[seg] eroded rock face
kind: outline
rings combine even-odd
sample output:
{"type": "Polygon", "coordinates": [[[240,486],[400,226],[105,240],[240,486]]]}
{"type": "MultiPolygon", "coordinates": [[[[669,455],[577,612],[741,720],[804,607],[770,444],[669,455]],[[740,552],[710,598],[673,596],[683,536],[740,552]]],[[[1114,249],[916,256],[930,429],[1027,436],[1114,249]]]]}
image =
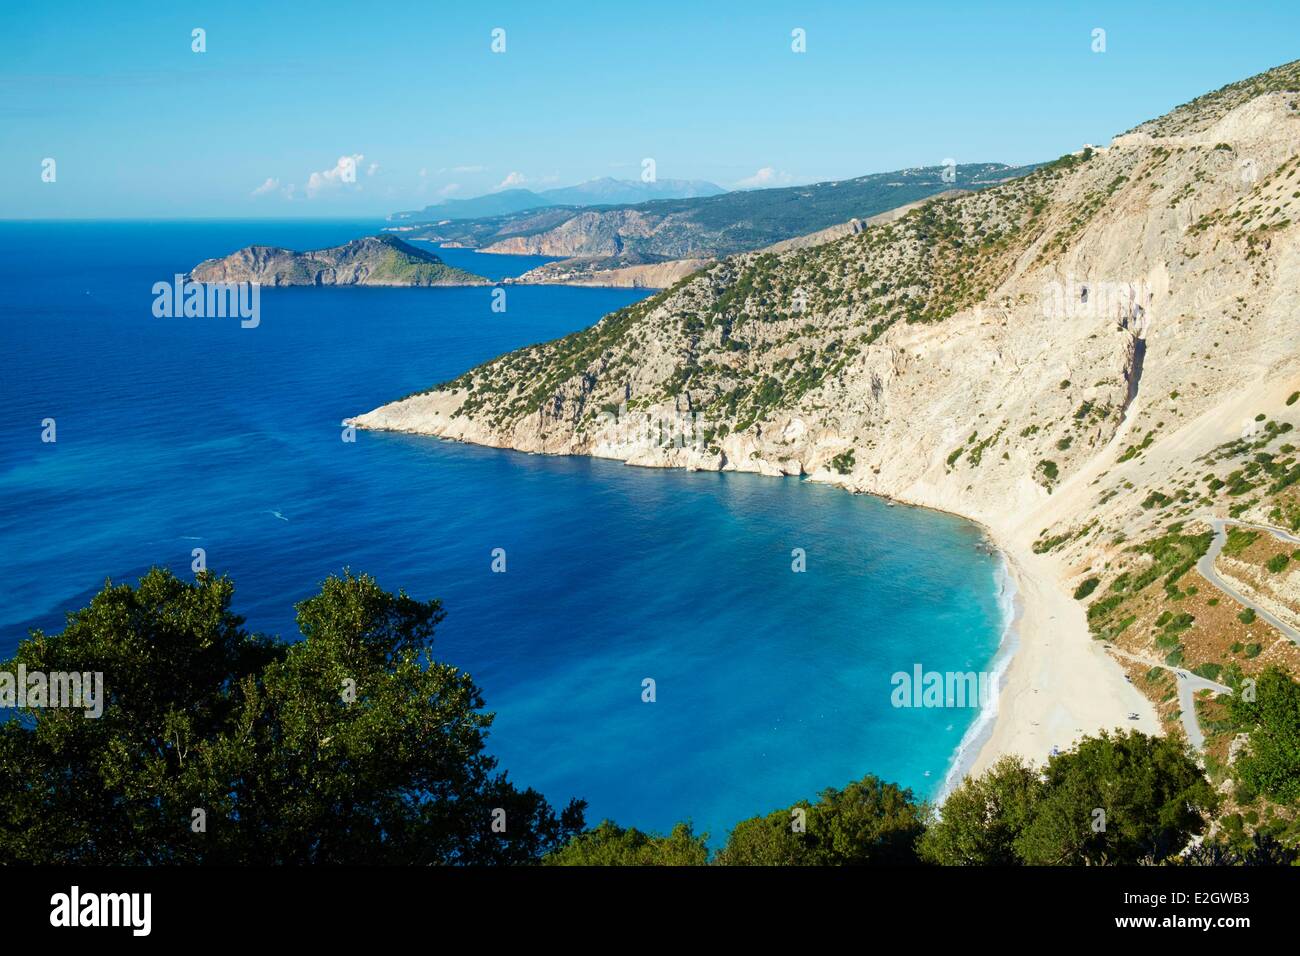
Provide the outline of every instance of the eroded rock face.
{"type": "Polygon", "coordinates": [[[580,214],[545,232],[527,236],[519,236],[501,240],[484,247],[483,252],[571,257],[576,256],[612,256],[622,252],[628,239],[649,237],[660,223],[660,217],[648,216],[634,208],[607,212],[587,212],[580,214]]]}
{"type": "Polygon", "coordinates": [[[375,236],[355,240],[338,247],[302,252],[267,246],[249,246],[222,258],[205,260],[192,270],[191,279],[206,283],[229,283],[252,282],[267,286],[340,285],[424,286],[488,284],[487,279],[448,265],[432,253],[412,246],[393,236],[375,236]]]}
{"type": "MultiPolygon", "coordinates": [[[[510,353],[432,391],[383,406],[355,419],[363,427],[409,431],[533,452],[594,454],[640,464],[794,474],[962,513],[1022,538],[1095,520],[1131,530],[1151,518],[1136,504],[1164,474],[1188,465],[1238,423],[1217,417],[1223,405],[1300,377],[1296,294],[1300,281],[1300,125],[1296,105],[1300,71],[1294,63],[1253,80],[1248,95],[1229,87],[1114,140],[987,191],[934,200],[892,222],[875,224],[812,248],[734,256],[571,337],[510,353]],[[646,422],[684,422],[693,428],[688,441],[648,440],[646,422]],[[1140,459],[1124,451],[1145,441],[1140,459]]],[[[1104,548],[1094,535],[1066,546],[1065,559],[1087,564],[1104,548]]]]}

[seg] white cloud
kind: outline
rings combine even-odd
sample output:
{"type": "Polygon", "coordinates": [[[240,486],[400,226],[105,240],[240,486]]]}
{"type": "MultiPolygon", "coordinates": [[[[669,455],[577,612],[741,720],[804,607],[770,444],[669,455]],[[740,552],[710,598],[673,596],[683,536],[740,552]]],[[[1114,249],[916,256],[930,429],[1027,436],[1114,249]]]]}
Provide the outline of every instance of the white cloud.
{"type": "Polygon", "coordinates": [[[277,190],[280,186],[279,179],[268,177],[263,183],[252,191],[249,195],[256,196],[265,194],[277,190]]]}
{"type": "Polygon", "coordinates": [[[741,189],[758,188],[789,184],[794,180],[790,173],[778,171],[772,167],[764,167],[758,170],[752,176],[741,179],[734,184],[735,188],[741,189]]]}
{"type": "Polygon", "coordinates": [[[479,173],[485,171],[486,167],[482,165],[459,165],[452,167],[443,167],[438,170],[438,174],[453,173],[479,173]]]}
{"type": "Polygon", "coordinates": [[[496,188],[503,189],[521,186],[528,180],[522,173],[512,170],[496,188]]]}
{"type": "Polygon", "coordinates": [[[348,184],[355,184],[357,170],[364,158],[362,154],[340,156],[332,169],[320,172],[311,172],[306,187],[307,198],[313,198],[323,191],[336,189],[348,184]]]}
{"type": "Polygon", "coordinates": [[[367,176],[374,176],[378,172],[380,168],[380,164],[376,162],[372,162],[369,166],[367,170],[367,176]]]}
{"type": "Polygon", "coordinates": [[[449,195],[458,191],[462,188],[460,184],[456,183],[450,183],[438,190],[438,193],[443,196],[449,195]]]}

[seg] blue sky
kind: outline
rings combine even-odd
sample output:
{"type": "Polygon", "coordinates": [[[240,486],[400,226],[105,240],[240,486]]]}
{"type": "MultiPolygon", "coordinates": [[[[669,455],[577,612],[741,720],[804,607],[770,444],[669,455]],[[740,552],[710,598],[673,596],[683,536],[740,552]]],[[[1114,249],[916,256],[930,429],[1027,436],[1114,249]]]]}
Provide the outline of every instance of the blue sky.
{"type": "Polygon", "coordinates": [[[926,2],[900,3],[441,3],[437,2],[81,3],[6,3],[0,14],[0,218],[371,216],[490,191],[510,180],[538,190],[603,176],[637,178],[643,157],[654,157],[659,178],[705,178],[721,185],[807,183],[942,161],[1032,163],[1107,138],[1201,93],[1300,56],[1300,4],[1134,4],[926,2]],[[344,156],[360,156],[355,184],[330,173],[344,156]],[[205,29],[207,53],[191,52],[191,30],[205,29]],[[793,28],[806,30],[807,53],[791,52],[793,28]],[[491,30],[506,30],[506,53],[491,52],[491,30]],[[1106,30],[1106,52],[1091,52],[1093,29],[1106,30]],[[41,182],[42,160],[56,160],[56,181],[41,182]]]}

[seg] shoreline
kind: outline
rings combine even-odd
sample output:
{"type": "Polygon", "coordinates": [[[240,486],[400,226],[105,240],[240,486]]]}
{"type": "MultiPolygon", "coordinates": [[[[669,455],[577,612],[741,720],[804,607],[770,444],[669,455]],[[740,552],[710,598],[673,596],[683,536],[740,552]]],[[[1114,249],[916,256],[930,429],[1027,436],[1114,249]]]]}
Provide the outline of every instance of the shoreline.
{"type": "MultiPolygon", "coordinates": [[[[1011,621],[991,662],[997,691],[990,706],[983,707],[951,755],[935,800],[940,803],[966,776],[981,774],[1004,756],[1017,755],[1033,766],[1044,766],[1055,747],[1065,752],[1084,736],[1115,729],[1135,729],[1157,736],[1164,734],[1153,705],[1127,680],[1122,667],[1091,634],[1083,606],[1070,595],[1067,576],[1050,555],[1034,554],[1030,540],[1021,540],[1009,522],[996,529],[980,518],[941,505],[852,488],[831,477],[800,476],[854,494],[864,494],[888,502],[950,514],[978,526],[1001,557],[1012,604],[1011,621]]],[[[622,461],[625,466],[693,470],[676,464],[638,461],[586,454],[540,452],[480,443],[410,428],[381,428],[376,429],[517,452],[622,461]]],[[[765,474],[758,469],[732,468],[739,473],[765,474]]]]}
{"type": "Polygon", "coordinates": [[[1091,634],[1083,606],[1073,599],[1054,560],[1004,540],[994,539],[1016,588],[1015,646],[998,683],[994,712],[984,734],[977,736],[951,773],[954,785],[967,775],[983,773],[1003,756],[1017,755],[1033,766],[1044,765],[1055,748],[1066,752],[1084,735],[1093,736],[1104,730],[1139,730],[1159,737],[1163,732],[1152,705],[1126,678],[1121,666],[1091,634]]]}
{"type": "Polygon", "coordinates": [[[1023,603],[1009,556],[1000,549],[996,549],[1002,563],[998,575],[1000,586],[998,598],[1004,609],[1004,616],[999,644],[990,662],[993,696],[981,709],[954,751],[940,788],[935,799],[940,804],[972,771],[993,735],[997,724],[998,702],[1006,687],[1010,667],[1015,658],[1020,645],[1020,629],[1024,614],[1023,603]]]}
{"type": "Polygon", "coordinates": [[[959,510],[886,494],[855,490],[832,481],[826,482],[854,494],[866,494],[902,505],[938,511],[978,525],[1001,558],[1012,603],[1011,620],[990,663],[996,689],[992,702],[982,708],[954,751],[935,799],[939,805],[968,776],[982,774],[1004,756],[1019,756],[1035,768],[1045,765],[1054,748],[1067,751],[1083,736],[1094,736],[1104,730],[1139,730],[1150,735],[1164,736],[1154,705],[1129,682],[1120,663],[1092,635],[1083,605],[1071,596],[1067,575],[1052,556],[1033,553],[1032,542],[1016,535],[1009,524],[998,528],[959,510]]]}
{"type": "Polygon", "coordinates": [[[1104,730],[1138,730],[1157,737],[1164,734],[1153,704],[1128,681],[1120,663],[1091,635],[1084,606],[1073,598],[1067,583],[1069,578],[1053,556],[1034,553],[1031,540],[1016,534],[1012,521],[996,528],[976,517],[948,507],[850,488],[831,480],[827,482],[853,493],[869,494],[898,504],[944,512],[979,526],[1003,560],[1014,607],[1011,623],[990,664],[997,690],[989,706],[983,707],[954,751],[935,800],[940,804],[967,776],[982,774],[1004,756],[1019,756],[1035,768],[1045,765],[1054,748],[1067,751],[1083,736],[1094,736],[1104,730]]]}

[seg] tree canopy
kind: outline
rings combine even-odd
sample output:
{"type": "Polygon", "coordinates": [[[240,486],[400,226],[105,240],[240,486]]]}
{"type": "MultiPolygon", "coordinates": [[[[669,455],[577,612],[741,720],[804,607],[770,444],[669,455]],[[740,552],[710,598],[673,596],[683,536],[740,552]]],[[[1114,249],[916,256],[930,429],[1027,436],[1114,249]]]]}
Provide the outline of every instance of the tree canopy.
{"type": "Polygon", "coordinates": [[[166,863],[506,863],[534,861],[583,827],[583,804],[574,800],[559,814],[535,790],[517,788],[483,750],[492,718],[470,676],[432,657],[433,633],[445,615],[439,602],[384,592],[371,577],[348,573],[325,580],[320,593],[296,605],[301,641],[291,642],[248,632],[230,608],[234,589],[230,580],[202,572],[192,584],[156,568],[134,586],[108,584],[56,634],[32,633],[2,670],[102,672],[106,699],[101,717],[89,718],[80,710],[28,707],[0,726],[0,859],[36,863],[133,864],[166,863]]]}
{"type": "Polygon", "coordinates": [[[924,827],[925,809],[916,802],[911,791],[869,775],[841,790],[830,788],[822,791],[817,802],[801,801],[788,808],[737,823],[716,862],[723,865],[801,865],[904,864],[916,862],[915,844],[924,827]]]}
{"type": "Polygon", "coordinates": [[[1004,758],[979,777],[968,777],[943,803],[941,815],[932,820],[920,845],[925,860],[945,865],[1024,864],[1046,865],[1127,864],[1165,861],[1186,847],[1193,836],[1204,832],[1218,799],[1180,739],[1153,737],[1134,731],[1083,738],[1075,749],[1052,756],[1041,774],[1017,758],[1004,758]]]}
{"type": "Polygon", "coordinates": [[[1241,686],[1228,702],[1230,718],[1249,735],[1247,749],[1236,759],[1235,770],[1238,777],[1255,791],[1292,806],[1300,802],[1300,686],[1278,667],[1270,665],[1256,679],[1253,695],[1243,694],[1241,686]]]}
{"type": "Polygon", "coordinates": [[[949,794],[942,806],[942,817],[936,816],[927,829],[919,847],[922,858],[927,862],[942,865],[1008,865],[1022,862],[1015,843],[1029,825],[1045,789],[1038,773],[1018,757],[1005,756],[979,777],[969,776],[949,794]]]}
{"type": "Polygon", "coordinates": [[[573,838],[566,846],[547,855],[542,862],[548,865],[575,866],[686,866],[705,865],[708,861],[707,835],[695,835],[690,824],[678,823],[667,837],[648,834],[633,828],[623,828],[606,819],[600,825],[573,838]]]}

